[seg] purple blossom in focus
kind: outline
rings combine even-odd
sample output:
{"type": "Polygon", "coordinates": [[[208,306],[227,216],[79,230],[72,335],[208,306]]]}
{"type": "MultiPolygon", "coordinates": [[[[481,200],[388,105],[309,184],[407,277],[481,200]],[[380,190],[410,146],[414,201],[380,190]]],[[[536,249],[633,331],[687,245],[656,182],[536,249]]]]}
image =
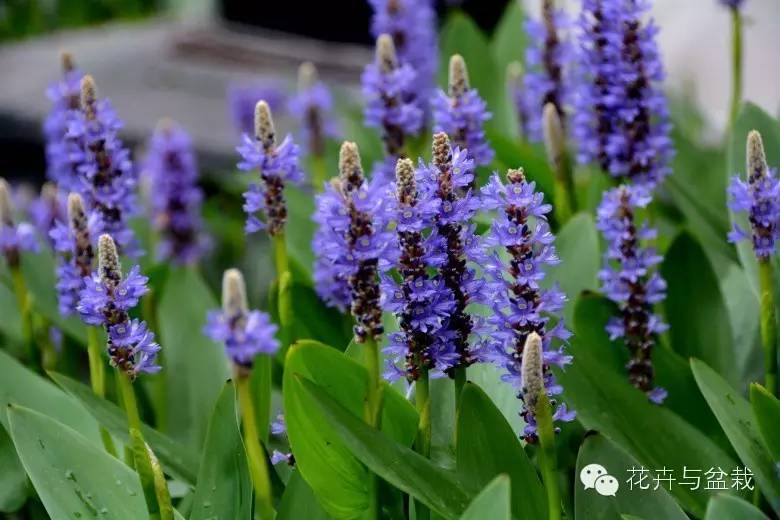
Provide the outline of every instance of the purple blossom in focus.
{"type": "Polygon", "coordinates": [[[164,261],[172,260],[180,264],[196,263],[209,244],[203,233],[200,212],[203,194],[197,185],[198,171],[192,141],[184,129],[170,121],[164,121],[158,127],[150,139],[143,172],[148,176],[154,227],[161,235],[157,253],[158,259],[164,261]]]}
{"type": "Polygon", "coordinates": [[[636,211],[647,206],[651,199],[649,188],[641,185],[623,186],[606,191],[597,211],[597,227],[607,241],[607,250],[604,257],[604,266],[599,273],[602,289],[607,297],[618,305],[620,315],[611,319],[606,326],[612,340],[622,337],[632,357],[627,366],[630,381],[637,388],[646,393],[653,402],[661,403],[667,394],[663,389],[653,387],[654,373],[651,356],[656,336],[669,328],[653,310],[653,306],[665,299],[666,283],[656,271],[656,267],[663,259],[653,248],[643,246],[642,242],[654,240],[657,232],[646,224],[640,225],[636,222],[636,211]]]}
{"type": "MultiPolygon", "coordinates": [[[[484,241],[487,260],[484,266],[488,284],[487,292],[493,296],[492,316],[487,319],[492,331],[481,348],[480,357],[484,360],[493,362],[506,369],[506,374],[501,378],[522,392],[524,385],[521,375],[523,352],[529,334],[536,333],[542,338],[542,364],[543,382],[549,397],[554,397],[562,392],[550,369],[553,365],[562,368],[571,363],[572,357],[564,353],[563,347],[571,334],[564,326],[560,314],[567,297],[556,287],[544,290],[541,285],[546,275],[546,267],[560,263],[546,216],[553,207],[543,202],[543,193],[536,191],[535,182],[527,182],[522,170],[509,170],[505,185],[495,173],[482,191],[482,206],[486,209],[498,209],[498,215],[484,241]],[[506,264],[499,253],[506,253],[509,259],[506,264]],[[552,347],[554,340],[561,345],[557,348],[552,347]]],[[[537,440],[536,423],[533,413],[524,401],[522,416],[526,424],[523,436],[531,444],[537,440]]],[[[573,420],[575,413],[551,399],[554,409],[554,420],[567,422],[573,420]]]]}

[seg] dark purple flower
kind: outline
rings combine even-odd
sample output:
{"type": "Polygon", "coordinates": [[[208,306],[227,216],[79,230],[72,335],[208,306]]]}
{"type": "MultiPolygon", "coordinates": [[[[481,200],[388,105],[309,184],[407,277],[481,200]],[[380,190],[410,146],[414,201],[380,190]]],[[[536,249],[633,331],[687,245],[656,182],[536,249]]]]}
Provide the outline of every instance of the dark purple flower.
{"type": "MultiPolygon", "coordinates": [[[[546,276],[546,267],[560,263],[553,244],[554,240],[547,221],[547,215],[553,208],[544,202],[542,193],[536,191],[535,182],[527,182],[522,170],[508,170],[507,184],[503,184],[496,173],[482,190],[482,208],[497,209],[498,213],[484,241],[487,260],[484,267],[488,281],[488,293],[492,295],[492,315],[488,320],[492,332],[481,348],[480,357],[498,364],[506,370],[505,380],[520,390],[526,385],[521,376],[524,349],[531,334],[537,334],[541,339],[543,384],[550,398],[562,392],[549,367],[554,365],[562,368],[571,362],[571,356],[564,354],[563,347],[571,334],[564,326],[560,314],[566,297],[558,288],[544,289],[540,285],[546,276]],[[508,262],[503,261],[500,252],[508,255],[508,262]],[[553,347],[554,342],[559,343],[558,348],[553,347]]],[[[533,408],[521,391],[520,396],[524,401],[522,416],[526,424],[524,435],[526,442],[536,442],[537,438],[533,408]]],[[[575,415],[551,399],[556,420],[571,421],[575,415]]]]}
{"type": "Polygon", "coordinates": [[[78,144],[76,159],[78,163],[77,170],[80,184],[73,190],[81,194],[90,212],[94,214],[95,234],[108,234],[115,240],[122,253],[132,257],[140,256],[142,252],[134,235],[128,224],[128,219],[138,213],[135,194],[137,179],[128,151],[118,137],[118,130],[123,126],[107,99],[98,100],[94,80],[88,75],[81,80],[81,110],[75,112],[69,122],[67,138],[75,140],[78,144]]]}
{"type": "Polygon", "coordinates": [[[76,159],[79,155],[77,144],[74,140],[67,137],[70,120],[80,107],[80,85],[83,74],[74,64],[72,57],[69,53],[62,53],[62,77],[48,87],[46,93],[51,103],[51,109],[44,122],[43,129],[46,150],[47,178],[61,189],[69,191],[78,188],[79,184],[76,159]]]}
{"type": "Polygon", "coordinates": [[[780,184],[775,170],[768,167],[761,136],[755,129],[747,137],[747,160],[748,174],[746,182],[736,176],[732,177],[728,190],[729,198],[729,207],[735,212],[747,214],[750,226],[750,232],[746,231],[739,225],[734,223],[728,238],[730,242],[737,242],[747,238],[752,241],[754,252],[759,259],[765,260],[775,253],[775,245],[780,236],[780,184]]]}
{"type": "Polygon", "coordinates": [[[139,267],[135,265],[124,278],[122,274],[116,245],[109,235],[100,235],[98,250],[99,260],[98,270],[84,279],[84,286],[80,291],[77,309],[83,321],[89,325],[103,326],[108,334],[107,350],[112,365],[134,378],[140,373],[154,373],[160,370],[160,366],[155,363],[160,347],[154,340],[154,335],[148,328],[145,322],[130,319],[128,312],[137,305],[141,297],[148,292],[146,277],[141,275],[139,267]]]}
{"type": "Polygon", "coordinates": [[[36,236],[35,229],[31,224],[24,222],[16,224],[13,215],[14,209],[11,197],[10,187],[4,179],[0,177],[0,251],[6,259],[9,266],[14,267],[18,267],[20,260],[20,253],[23,251],[38,251],[38,242],[36,236]]]}
{"type": "Polygon", "coordinates": [[[572,59],[573,50],[566,35],[572,23],[563,11],[556,10],[552,0],[543,0],[541,20],[527,19],[526,30],[529,35],[529,45],[526,51],[525,97],[524,110],[527,115],[527,138],[536,142],[542,142],[542,115],[544,106],[551,102],[556,108],[565,127],[565,111],[570,103],[571,95],[568,74],[572,59]]]}
{"type": "Polygon", "coordinates": [[[259,101],[265,100],[272,112],[279,113],[284,109],[287,102],[286,90],[282,82],[272,81],[265,81],[241,84],[230,84],[227,93],[227,101],[230,117],[239,135],[247,134],[251,135],[254,131],[256,105],[259,101]]]}
{"type": "Polygon", "coordinates": [[[289,111],[297,120],[302,133],[301,140],[306,146],[308,152],[315,156],[323,156],[325,151],[326,138],[335,138],[338,134],[332,112],[333,108],[333,102],[330,92],[325,84],[318,79],[316,68],[309,61],[299,67],[298,92],[289,101],[289,111]]]}
{"type": "Polygon", "coordinates": [[[664,73],[656,42],[658,29],[652,20],[644,21],[649,2],[624,2],[620,0],[585,0],[579,22],[580,37],[578,57],[581,64],[576,98],[573,134],[579,144],[579,160],[583,163],[595,163],[614,177],[631,179],[634,183],[658,184],[670,171],[669,164],[673,154],[667,100],[660,86],[664,73]]]}
{"type": "Polygon", "coordinates": [[[630,383],[647,394],[655,403],[660,403],[665,395],[665,391],[653,387],[654,372],[651,357],[656,335],[665,331],[668,327],[653,311],[653,305],[662,301],[665,297],[666,283],[656,271],[656,267],[663,259],[651,248],[642,246],[641,242],[654,239],[657,232],[645,224],[640,226],[636,222],[635,211],[646,206],[652,200],[648,187],[640,185],[632,186],[623,185],[606,192],[597,212],[597,226],[608,243],[604,259],[604,266],[599,275],[605,295],[619,306],[620,315],[611,319],[606,327],[612,340],[622,337],[632,357],[627,366],[630,383]]]}
{"type": "Polygon", "coordinates": [[[254,359],[259,355],[272,355],[276,353],[280,346],[279,342],[275,337],[277,326],[271,322],[269,317],[266,313],[256,310],[249,311],[247,302],[245,285],[243,277],[237,269],[230,269],[224,273],[223,282],[223,309],[210,311],[208,315],[204,333],[213,340],[224,344],[228,356],[236,366],[248,370],[253,366],[254,359]]]}
{"type": "Polygon", "coordinates": [[[276,143],[275,129],[269,105],[263,100],[256,105],[254,138],[244,133],[242,140],[242,144],[236,148],[242,159],[237,165],[240,170],[258,172],[262,183],[252,183],[244,195],[245,201],[244,210],[247,215],[246,232],[250,234],[266,228],[271,237],[283,232],[287,214],[287,208],[284,192],[285,183],[300,184],[304,178],[298,164],[299,149],[288,134],[280,145],[276,143]]]}
{"type": "Polygon", "coordinates": [[[149,140],[148,151],[144,165],[144,173],[148,175],[154,227],[162,235],[157,252],[158,259],[165,261],[172,260],[181,264],[195,263],[207,247],[208,242],[203,233],[200,210],[203,194],[197,184],[198,173],[194,151],[190,137],[182,128],[171,121],[163,120],[149,140]]]}
{"type": "Polygon", "coordinates": [[[435,78],[438,65],[437,60],[439,54],[437,45],[436,16],[432,0],[368,0],[374,12],[371,22],[371,34],[375,39],[384,34],[392,36],[400,65],[408,64],[415,74],[404,100],[413,102],[422,113],[428,113],[427,105],[435,85],[435,78]]]}
{"type": "Polygon", "coordinates": [[[468,151],[469,156],[474,159],[475,165],[487,165],[492,161],[494,154],[486,139],[484,129],[484,123],[492,117],[484,101],[476,90],[470,87],[466,65],[461,55],[453,55],[450,60],[449,75],[449,95],[441,90],[433,97],[432,102],[436,131],[447,133],[455,146],[468,151]]]}
{"type": "Polygon", "coordinates": [[[346,141],[341,148],[339,166],[340,176],[327,185],[324,192],[317,196],[317,208],[313,218],[318,227],[314,237],[312,246],[316,256],[314,275],[317,293],[329,305],[343,309],[350,308],[357,321],[355,332],[357,341],[362,342],[367,336],[375,339],[383,333],[380,303],[380,291],[378,274],[392,266],[396,247],[393,233],[387,230],[389,219],[384,184],[377,181],[368,182],[364,177],[357,145],[346,141]]]}

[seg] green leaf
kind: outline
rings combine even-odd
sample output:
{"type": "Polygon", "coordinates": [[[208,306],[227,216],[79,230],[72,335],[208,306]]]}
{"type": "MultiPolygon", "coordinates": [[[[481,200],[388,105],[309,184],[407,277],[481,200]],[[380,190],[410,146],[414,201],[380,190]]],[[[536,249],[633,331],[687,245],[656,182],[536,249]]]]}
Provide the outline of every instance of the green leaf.
{"type": "Polygon", "coordinates": [[[3,318],[0,322],[0,331],[8,343],[21,344],[23,340],[22,324],[16,298],[12,289],[0,282],[0,314],[3,318]]]}
{"type": "Polygon", "coordinates": [[[637,486],[631,487],[626,481],[631,475],[631,468],[640,467],[639,462],[618,446],[600,434],[592,434],[585,438],[578,455],[575,477],[575,518],[620,519],[622,514],[628,514],[643,518],[662,518],[666,520],[684,520],[688,518],[665,488],[654,489],[652,482],[649,488],[644,490],[637,486]],[[587,465],[598,464],[619,481],[619,489],[614,496],[603,496],[592,487],[586,488],[580,478],[587,465]]]}
{"type": "Polygon", "coordinates": [[[130,432],[131,441],[130,446],[133,454],[134,466],[139,477],[150,517],[162,520],[173,520],[173,510],[170,496],[162,470],[154,454],[145,442],[139,430],[131,427],[130,432]]]}
{"type": "Polygon", "coordinates": [[[780,462],[780,425],[780,401],[762,386],[754,383],[750,387],[750,400],[758,428],[769,451],[772,457],[776,462],[780,462]]]}
{"type": "MultiPolygon", "coordinates": [[[[427,459],[367,425],[351,411],[344,407],[329,394],[328,390],[303,377],[298,375],[290,379],[290,384],[295,385],[300,393],[307,395],[313,404],[312,408],[322,413],[328,425],[349,450],[372,471],[392,485],[409,494],[446,518],[457,518],[466,508],[471,498],[455,473],[440,468],[427,459]]],[[[297,448],[293,445],[294,453],[297,448]]]]}
{"type": "MultiPolygon", "coordinates": [[[[495,81],[505,86],[506,72],[507,65],[513,61],[524,62],[524,55],[527,44],[527,36],[524,30],[525,14],[520,2],[509,2],[506,7],[494,31],[490,46],[491,54],[495,62],[497,76],[495,81]]],[[[501,93],[501,105],[493,108],[493,114],[499,127],[504,129],[502,133],[507,136],[518,137],[518,118],[516,109],[507,88],[502,88],[501,93]]]]}
{"type": "Polygon", "coordinates": [[[300,472],[294,471],[288,482],[280,503],[277,515],[277,520],[297,520],[301,519],[312,520],[328,520],[330,518],[322,508],[313,492],[305,480],[301,477],[300,472]]]}
{"type": "Polygon", "coordinates": [[[661,273],[667,284],[667,297],[665,303],[666,319],[670,327],[669,334],[673,350],[686,358],[695,357],[703,360],[722,374],[732,383],[736,383],[738,376],[728,312],[719,287],[718,280],[703,249],[690,234],[684,232],[678,235],[667,252],[661,268],[661,273]]]}
{"type": "Polygon", "coordinates": [[[0,513],[13,513],[22,507],[27,499],[27,477],[24,470],[17,456],[13,443],[4,426],[0,425],[0,513]]]}
{"type": "Polygon", "coordinates": [[[706,511],[705,520],[768,520],[768,517],[751,504],[734,496],[726,494],[719,494],[712,498],[709,503],[706,511]]]}
{"type": "Polygon", "coordinates": [[[202,520],[213,519],[217,514],[227,519],[243,520],[251,518],[252,508],[252,487],[237,416],[235,389],[232,383],[227,383],[221,393],[210,419],[203,455],[194,495],[190,520],[202,520]]]}
{"type": "MultiPolygon", "coordinates": [[[[649,402],[646,396],[631,386],[624,373],[619,373],[610,357],[610,343],[600,339],[601,344],[592,344],[579,335],[581,331],[575,316],[575,333],[570,348],[575,360],[565,371],[556,370],[556,374],[564,389],[564,400],[577,412],[579,421],[587,428],[597,430],[624,448],[645,467],[652,469],[665,467],[673,470],[675,474],[682,474],[683,468],[707,468],[718,466],[729,472],[738,464],[707,435],[664,406],[657,406],[649,402]]],[[[696,515],[702,515],[711,491],[701,489],[695,490],[676,485],[672,491],[682,507],[696,515]]],[[[588,325],[597,335],[603,330],[598,323],[588,325]]],[[[618,348],[611,351],[621,353],[618,348]]]]}
{"type": "MultiPolygon", "coordinates": [[[[89,387],[66,376],[51,372],[52,379],[69,394],[82,403],[85,408],[113,435],[119,438],[125,443],[129,443],[128,425],[125,413],[115,404],[96,396],[89,387]]],[[[198,468],[198,459],[187,447],[148,426],[142,425],[142,432],[145,439],[164,463],[165,472],[189,484],[195,484],[198,468]]]]}
{"type": "MultiPolygon", "coordinates": [[[[504,474],[495,477],[472,501],[461,517],[461,520],[481,520],[485,519],[506,520],[510,520],[512,517],[510,486],[510,477],[504,474]]],[[[542,517],[527,517],[530,518],[544,518],[542,517]]]]}
{"type": "Polygon", "coordinates": [[[43,504],[51,518],[103,519],[108,518],[133,520],[148,518],[142,490],[137,476],[131,469],[104,451],[99,441],[91,442],[67,426],[30,409],[13,406],[7,411],[11,434],[22,462],[43,504]]]}
{"type": "Polygon", "coordinates": [[[573,320],[575,298],[585,289],[594,289],[598,286],[597,277],[600,266],[600,252],[597,231],[592,216],[583,212],[572,217],[559,232],[556,242],[556,247],[561,263],[548,269],[548,277],[549,283],[558,282],[562,291],[571,298],[564,310],[564,319],[569,323],[573,320]]]}
{"type": "Polygon", "coordinates": [[[775,465],[772,458],[762,440],[757,428],[749,403],[744,399],[720,376],[703,362],[693,359],[691,364],[694,375],[701,390],[710,407],[719,421],[743,463],[753,472],[756,482],[776,512],[780,513],[780,482],[777,478],[775,465]]]}
{"type": "Polygon", "coordinates": [[[528,519],[543,518],[547,516],[546,494],[535,468],[531,463],[514,431],[502,414],[479,387],[471,383],[466,383],[461,398],[461,406],[457,423],[457,468],[462,480],[471,482],[475,488],[483,487],[498,475],[505,474],[511,478],[512,511],[515,517],[528,519]]]}
{"type": "Polygon", "coordinates": [[[536,182],[538,189],[544,192],[547,200],[552,200],[555,183],[553,173],[550,167],[543,148],[525,143],[519,143],[506,137],[500,133],[486,129],[488,138],[496,153],[496,161],[499,167],[499,171],[504,172],[508,169],[522,167],[528,180],[536,182]]]}
{"type": "Polygon", "coordinates": [[[286,238],[289,254],[295,259],[306,275],[311,280],[311,271],[314,261],[314,256],[311,245],[315,229],[315,225],[311,218],[315,210],[314,197],[310,193],[289,185],[285,190],[288,204],[288,217],[286,238]]]}
{"type": "Polygon", "coordinates": [[[160,341],[165,357],[165,367],[162,375],[165,379],[168,397],[166,430],[173,438],[199,450],[205,437],[207,419],[221,390],[225,380],[229,377],[228,364],[222,346],[208,339],[203,333],[207,312],[220,307],[198,272],[191,268],[173,268],[163,289],[158,309],[158,320],[160,331],[160,341]]]}
{"type": "MultiPolygon", "coordinates": [[[[298,469],[314,491],[323,507],[335,518],[349,518],[361,513],[368,505],[368,475],[364,466],[352,455],[325,416],[317,411],[315,401],[294,382],[297,376],[311,379],[356,417],[362,417],[363,400],[367,386],[367,375],[363,366],[333,348],[311,341],[301,341],[292,346],[287,356],[283,381],[283,393],[285,416],[290,444],[295,455],[298,469]]],[[[405,445],[411,445],[416,433],[417,415],[413,407],[393,389],[385,385],[382,429],[389,437],[405,445]]]]}

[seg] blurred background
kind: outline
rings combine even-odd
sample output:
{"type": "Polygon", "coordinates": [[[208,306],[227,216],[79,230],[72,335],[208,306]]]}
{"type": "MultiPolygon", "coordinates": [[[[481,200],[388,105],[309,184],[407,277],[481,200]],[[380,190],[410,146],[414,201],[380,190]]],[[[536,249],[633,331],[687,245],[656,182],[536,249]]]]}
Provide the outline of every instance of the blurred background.
{"type": "MultiPolygon", "coordinates": [[[[95,77],[101,94],[110,97],[126,124],[123,135],[130,144],[142,143],[160,117],[169,116],[183,124],[194,137],[202,166],[210,170],[232,167],[237,136],[248,106],[260,95],[276,106],[283,132],[286,128],[283,114],[286,96],[294,86],[295,71],[302,60],[315,61],[324,80],[337,90],[337,97],[355,104],[361,69],[371,58],[369,23],[370,10],[366,0],[311,1],[175,0],[0,0],[0,175],[36,183],[42,179],[44,168],[40,124],[49,107],[44,91],[47,85],[60,76],[59,51],[70,50],[81,68],[95,77]]],[[[714,0],[654,0],[654,14],[661,28],[660,42],[668,74],[667,88],[673,97],[694,99],[708,122],[700,138],[713,142],[719,140],[726,118],[729,93],[729,13],[714,0]]],[[[780,0],[746,0],[745,96],[773,114],[780,109],[778,53],[780,49],[780,0]]],[[[496,27],[507,0],[438,0],[440,20],[453,8],[467,11],[487,35],[496,27]]],[[[539,0],[525,0],[528,12],[537,13],[539,0]]],[[[572,11],[579,7],[578,0],[563,3],[572,11]]]]}

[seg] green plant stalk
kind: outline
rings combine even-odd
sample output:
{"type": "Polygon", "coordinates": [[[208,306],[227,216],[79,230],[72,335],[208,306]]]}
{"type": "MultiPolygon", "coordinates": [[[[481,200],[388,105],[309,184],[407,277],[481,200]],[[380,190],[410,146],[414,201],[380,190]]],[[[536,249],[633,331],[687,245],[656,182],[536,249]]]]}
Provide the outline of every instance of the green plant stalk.
{"type": "Polygon", "coordinates": [[[770,258],[759,260],[760,306],[760,324],[761,340],[764,353],[765,377],[765,387],[772,395],[777,395],[777,365],[778,347],[777,318],[774,297],[774,290],[773,269],[770,258]]]}
{"type": "Polygon", "coordinates": [[[313,186],[316,192],[321,192],[324,190],[324,186],[327,179],[327,169],[324,155],[313,155],[311,159],[312,171],[312,178],[313,186]]]}
{"type": "MultiPolygon", "coordinates": [[[[367,337],[363,345],[365,361],[368,377],[368,382],[364,404],[364,420],[372,427],[379,429],[380,425],[382,402],[382,394],[379,347],[375,338],[367,337]]],[[[369,485],[369,506],[366,518],[377,519],[381,518],[381,511],[379,501],[379,481],[377,475],[371,475],[369,485]]]]}
{"type": "Polygon", "coordinates": [[[236,380],[236,385],[244,430],[244,440],[250,472],[258,504],[258,512],[261,520],[272,520],[275,515],[273,504],[268,464],[261,443],[256,420],[256,414],[252,397],[250,381],[250,375],[245,373],[237,373],[236,380]]]}
{"type": "Polygon", "coordinates": [[[33,340],[33,328],[31,303],[29,294],[23,274],[19,265],[12,265],[10,268],[14,290],[22,323],[22,338],[24,345],[25,352],[30,362],[34,361],[35,353],[35,348],[33,340]]]}
{"type": "MultiPolygon", "coordinates": [[[[415,403],[419,418],[417,434],[415,442],[415,450],[424,457],[429,458],[430,454],[432,428],[431,419],[431,405],[428,369],[422,369],[420,376],[415,383],[415,403]]],[[[415,512],[417,520],[428,520],[430,517],[430,512],[426,506],[417,500],[415,503],[415,512]]]]}
{"type": "MultiPolygon", "coordinates": [[[[101,347],[98,340],[97,330],[93,327],[87,327],[87,346],[91,387],[95,395],[101,398],[105,398],[105,370],[101,355],[101,347]]],[[[113,456],[116,456],[116,448],[109,432],[105,427],[101,426],[99,428],[102,442],[107,452],[113,456]]]]}
{"type": "Polygon", "coordinates": [[[281,278],[283,273],[289,270],[289,265],[286,241],[284,232],[283,231],[271,237],[277,278],[281,278]]]}
{"type": "Polygon", "coordinates": [[[456,409],[456,417],[457,419],[457,414],[460,409],[461,397],[463,389],[467,380],[466,375],[466,367],[458,367],[453,370],[454,386],[456,409]]]}
{"type": "Polygon", "coordinates": [[[539,438],[541,471],[547,495],[548,509],[548,520],[561,520],[561,501],[556,472],[556,459],[554,437],[555,436],[550,402],[544,389],[540,393],[534,414],[537,422],[537,433],[539,438]]]}
{"type": "Polygon", "coordinates": [[[733,129],[735,123],[737,118],[742,97],[743,80],[742,21],[742,17],[739,8],[731,8],[732,24],[732,47],[731,51],[732,67],[732,86],[729,128],[733,129]]]}
{"type": "Polygon", "coordinates": [[[142,432],[141,427],[142,424],[136,398],[133,387],[132,381],[129,375],[118,369],[116,371],[116,379],[117,385],[127,417],[128,425],[131,430],[135,428],[138,432],[142,432]]]}

